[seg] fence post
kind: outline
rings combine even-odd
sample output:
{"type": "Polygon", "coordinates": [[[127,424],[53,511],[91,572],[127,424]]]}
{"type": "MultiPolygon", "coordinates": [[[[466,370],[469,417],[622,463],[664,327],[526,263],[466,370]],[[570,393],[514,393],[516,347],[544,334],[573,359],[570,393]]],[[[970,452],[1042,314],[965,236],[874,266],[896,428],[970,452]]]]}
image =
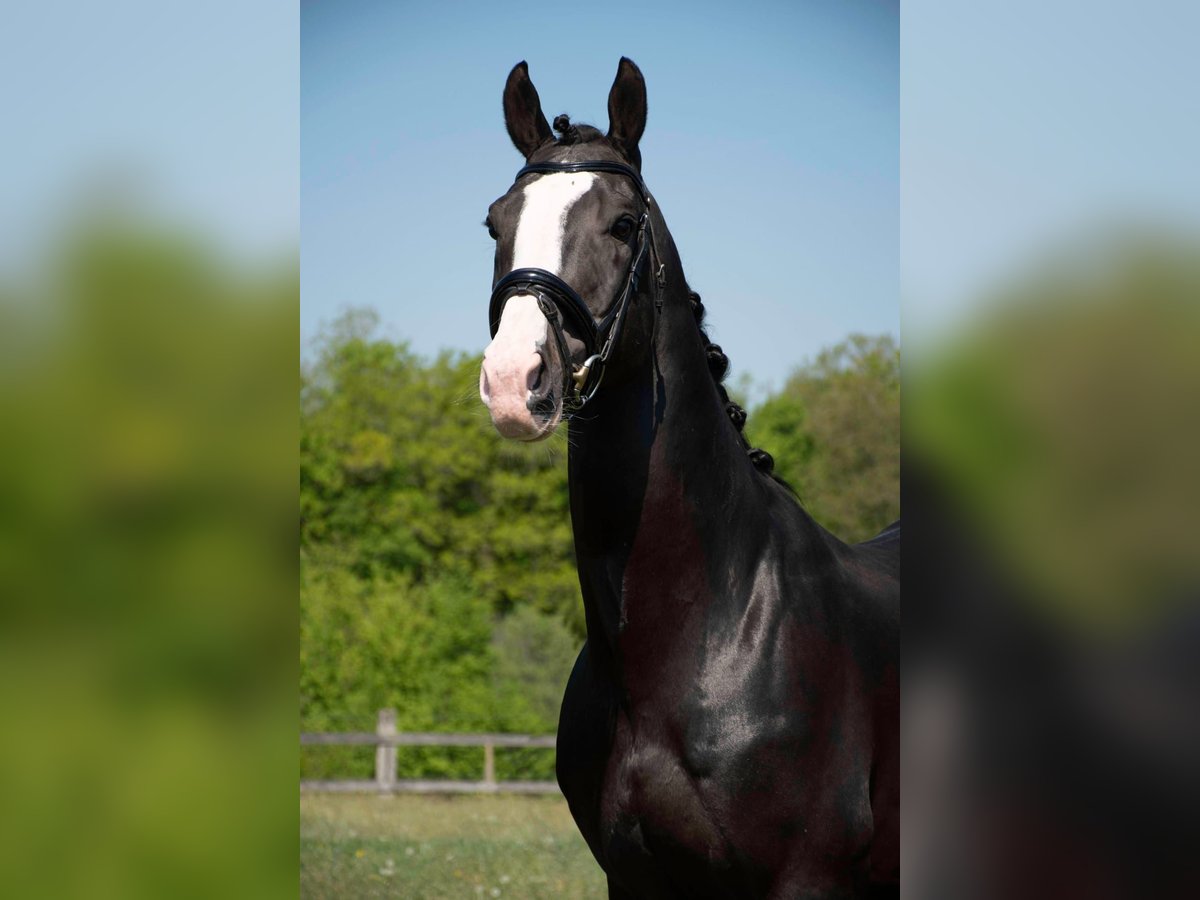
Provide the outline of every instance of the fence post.
{"type": "Polygon", "coordinates": [[[494,786],[496,782],[495,773],[494,744],[490,741],[485,739],[484,744],[484,782],[490,786],[494,786]]]}
{"type": "MultiPolygon", "coordinates": [[[[375,779],[378,787],[386,789],[391,788],[396,783],[397,761],[396,747],[387,745],[381,744],[376,746],[375,779]]],[[[380,709],[378,713],[377,728],[377,735],[381,737],[393,737],[397,734],[396,721],[396,711],[392,709],[380,709]]]]}

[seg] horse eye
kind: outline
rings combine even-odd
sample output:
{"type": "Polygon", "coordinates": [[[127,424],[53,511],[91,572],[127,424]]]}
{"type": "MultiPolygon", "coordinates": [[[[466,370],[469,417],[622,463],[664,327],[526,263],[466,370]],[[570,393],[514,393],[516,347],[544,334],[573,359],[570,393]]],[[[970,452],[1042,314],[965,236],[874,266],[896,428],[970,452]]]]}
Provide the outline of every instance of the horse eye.
{"type": "Polygon", "coordinates": [[[487,229],[490,236],[493,240],[498,240],[499,236],[490,219],[490,218],[484,220],[483,224],[487,229]]]}
{"type": "Polygon", "coordinates": [[[610,234],[615,238],[621,241],[627,241],[632,235],[634,228],[634,221],[628,216],[622,216],[610,229],[610,234]]]}

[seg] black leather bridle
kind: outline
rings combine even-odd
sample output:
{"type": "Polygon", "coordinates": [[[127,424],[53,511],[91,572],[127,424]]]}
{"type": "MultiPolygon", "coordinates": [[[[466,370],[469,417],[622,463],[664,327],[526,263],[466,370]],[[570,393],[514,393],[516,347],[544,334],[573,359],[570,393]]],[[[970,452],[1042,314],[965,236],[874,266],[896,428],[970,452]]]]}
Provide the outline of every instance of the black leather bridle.
{"type": "Polygon", "coordinates": [[[522,268],[511,271],[498,281],[493,289],[489,309],[490,334],[495,337],[505,305],[516,294],[532,294],[551,326],[564,369],[563,402],[577,410],[592,399],[602,380],[605,366],[620,334],[630,299],[638,290],[640,269],[648,255],[654,268],[656,308],[661,306],[661,289],[665,282],[664,269],[655,243],[650,213],[650,196],[639,173],[630,166],[615,161],[591,160],[578,162],[536,163],[525,166],[517,173],[515,181],[526,175],[568,172],[603,172],[623,175],[632,180],[645,206],[637,226],[637,241],[630,268],[607,313],[599,321],[595,320],[588,306],[574,289],[554,273],[541,268],[522,268]],[[583,342],[586,356],[582,363],[573,366],[564,331],[564,320],[570,325],[572,334],[583,342]]]}

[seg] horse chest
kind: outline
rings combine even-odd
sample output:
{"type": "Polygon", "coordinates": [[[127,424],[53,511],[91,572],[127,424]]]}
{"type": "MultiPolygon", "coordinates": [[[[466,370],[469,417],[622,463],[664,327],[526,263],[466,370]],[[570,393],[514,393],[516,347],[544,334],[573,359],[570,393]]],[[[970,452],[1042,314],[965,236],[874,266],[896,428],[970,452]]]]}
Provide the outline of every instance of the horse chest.
{"type": "MultiPolygon", "coordinates": [[[[669,872],[673,887],[660,889],[668,896],[691,871],[704,873],[706,883],[682,891],[689,896],[758,894],[758,883],[785,860],[810,855],[815,859],[851,856],[871,832],[868,785],[869,762],[854,715],[840,705],[816,702],[820,693],[841,683],[840,667],[802,674],[781,655],[767,655],[749,666],[743,653],[736,668],[733,654],[712,654],[686,678],[687,690],[618,711],[601,792],[600,820],[606,857],[613,871],[627,873],[626,884],[654,885],[669,872]],[[815,694],[790,708],[781,696],[786,684],[811,683],[815,694]]],[[[645,887],[645,896],[657,896],[657,888],[645,887]]]]}
{"type": "Polygon", "coordinates": [[[732,860],[731,849],[709,807],[711,799],[687,767],[686,758],[657,727],[635,729],[626,718],[619,719],[601,796],[600,818],[606,859],[614,871],[624,874],[625,884],[655,885],[668,872],[678,872],[696,864],[711,872],[730,867],[732,860]]]}

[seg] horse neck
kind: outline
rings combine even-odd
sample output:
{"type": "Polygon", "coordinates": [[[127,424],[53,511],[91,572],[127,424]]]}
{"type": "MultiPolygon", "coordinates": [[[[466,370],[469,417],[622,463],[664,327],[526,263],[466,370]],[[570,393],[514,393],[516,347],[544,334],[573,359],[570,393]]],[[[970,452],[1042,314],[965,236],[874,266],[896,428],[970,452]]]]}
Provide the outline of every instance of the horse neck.
{"type": "Polygon", "coordinates": [[[751,540],[765,514],[754,493],[763,490],[762,476],[754,470],[708,370],[703,342],[682,285],[666,297],[646,363],[633,376],[605,383],[584,412],[570,422],[569,482],[575,545],[592,656],[617,660],[623,634],[634,628],[659,630],[659,625],[679,630],[685,617],[702,615],[706,602],[718,602],[707,588],[707,572],[722,565],[722,555],[735,552],[745,541],[729,541],[729,516],[736,516],[738,535],[751,540]]]}

